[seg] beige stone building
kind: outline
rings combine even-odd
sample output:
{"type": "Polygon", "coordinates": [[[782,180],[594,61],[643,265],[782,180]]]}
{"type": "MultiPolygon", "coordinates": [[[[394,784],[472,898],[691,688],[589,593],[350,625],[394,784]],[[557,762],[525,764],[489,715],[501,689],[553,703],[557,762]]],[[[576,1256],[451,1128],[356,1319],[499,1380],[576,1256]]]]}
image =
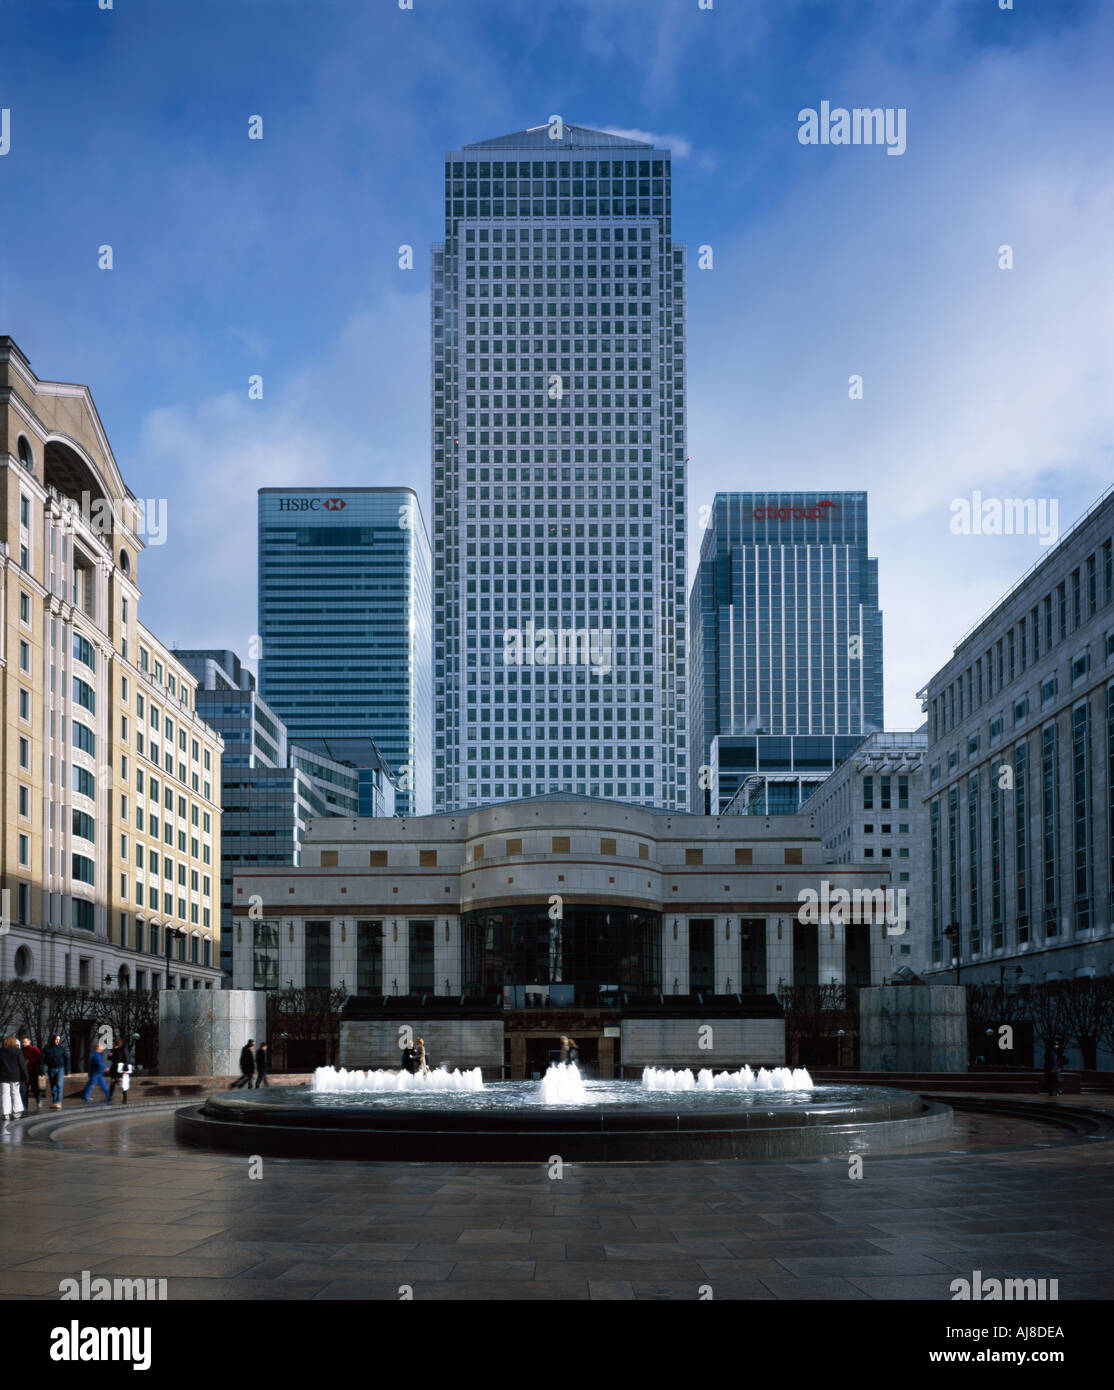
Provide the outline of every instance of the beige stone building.
{"type": "Polygon", "coordinates": [[[390,1065],[399,1022],[410,1024],[436,1046],[438,1059],[504,1069],[512,1077],[542,1069],[561,1032],[576,1036],[584,1060],[610,1076],[616,1067],[665,1062],[706,1065],[781,1062],[785,1043],[765,1022],[766,1000],[792,986],[888,984],[893,968],[894,930],[863,897],[890,889],[889,865],[825,863],[816,823],[808,816],[696,816],[565,794],[551,794],[465,812],[396,820],[328,818],[309,823],[300,867],[237,868],[233,888],[233,975],[236,988],[333,988],[369,1001],[361,1025],[363,1051],[341,1059],[356,1065],[390,1065]],[[859,898],[841,914],[824,910],[838,890],[859,898]],[[716,1051],[703,1052],[700,1029],[712,1023],[716,1051]]]}
{"type": "Polygon", "coordinates": [[[175,988],[219,988],[220,737],[194,712],[194,678],[139,620],[139,559],[148,544],[166,540],[166,500],[138,500],[124,482],[87,386],[39,380],[15,342],[0,336],[0,806],[0,878],[4,914],[0,929],[0,977],[88,987],[175,988]]]}

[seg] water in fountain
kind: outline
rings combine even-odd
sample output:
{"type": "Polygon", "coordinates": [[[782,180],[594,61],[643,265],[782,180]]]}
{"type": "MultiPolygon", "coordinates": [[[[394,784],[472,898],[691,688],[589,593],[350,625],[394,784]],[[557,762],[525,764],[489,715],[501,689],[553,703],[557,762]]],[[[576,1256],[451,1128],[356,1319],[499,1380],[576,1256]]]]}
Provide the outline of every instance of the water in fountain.
{"type": "Polygon", "coordinates": [[[585,1102],[588,1098],[578,1067],[575,1063],[557,1063],[549,1066],[540,1084],[540,1093],[542,1101],[547,1104],[576,1104],[585,1102]]]}
{"type": "Polygon", "coordinates": [[[740,1071],[714,1074],[708,1069],[701,1069],[695,1078],[690,1068],[677,1071],[652,1067],[643,1068],[642,1088],[651,1091],[680,1092],[724,1090],[747,1091],[793,1091],[814,1089],[811,1077],[806,1069],[780,1067],[769,1070],[760,1067],[756,1075],[749,1066],[744,1066],[740,1071]]]}
{"type": "Polygon", "coordinates": [[[411,1073],[381,1070],[365,1071],[320,1067],[315,1070],[312,1085],[313,1091],[333,1093],[368,1093],[413,1091],[419,1093],[465,1091],[482,1091],[484,1087],[481,1068],[462,1071],[439,1068],[426,1072],[411,1073]]]}

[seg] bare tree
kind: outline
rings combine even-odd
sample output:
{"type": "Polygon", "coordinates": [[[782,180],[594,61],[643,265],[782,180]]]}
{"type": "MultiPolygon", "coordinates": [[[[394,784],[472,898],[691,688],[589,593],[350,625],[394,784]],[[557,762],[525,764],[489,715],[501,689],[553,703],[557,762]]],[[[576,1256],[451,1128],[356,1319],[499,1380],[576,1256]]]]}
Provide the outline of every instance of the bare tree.
{"type": "Polygon", "coordinates": [[[1064,999],[1067,982],[1054,980],[1035,983],[1029,986],[1026,996],[1027,1015],[1031,1019],[1036,1037],[1049,1049],[1054,1040],[1063,1040],[1069,1033],[1064,999]]]}
{"type": "Polygon", "coordinates": [[[809,1061],[813,1064],[822,1059],[820,1054],[841,1031],[849,1035],[857,1030],[857,992],[851,987],[835,984],[810,986],[783,986],[778,996],[785,1016],[787,1056],[792,1059],[809,1061]]]}
{"type": "Polygon", "coordinates": [[[334,1063],[338,1054],[340,1014],[347,992],[336,988],[296,988],[269,991],[267,996],[268,1014],[268,1028],[272,1035],[280,1032],[289,1038],[305,1045],[308,1053],[313,1043],[325,1043],[326,1064],[334,1063]]]}
{"type": "Polygon", "coordinates": [[[1097,1053],[1099,1040],[1110,1027],[1114,1011],[1114,989],[1109,979],[1080,978],[1064,982],[1060,996],[1065,1035],[1076,1040],[1083,1055],[1083,1068],[1089,1070],[1097,1070],[1097,1053]]]}

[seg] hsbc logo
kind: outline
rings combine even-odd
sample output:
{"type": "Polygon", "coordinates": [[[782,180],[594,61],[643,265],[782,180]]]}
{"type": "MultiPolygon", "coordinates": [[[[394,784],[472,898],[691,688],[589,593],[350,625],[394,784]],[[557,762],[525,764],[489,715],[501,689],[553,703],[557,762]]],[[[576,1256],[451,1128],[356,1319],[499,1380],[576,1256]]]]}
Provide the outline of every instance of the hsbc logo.
{"type": "Polygon", "coordinates": [[[337,498],[321,499],[317,497],[285,497],[279,499],[279,511],[317,511],[322,509],[332,511],[341,511],[347,506],[345,499],[337,498]]]}

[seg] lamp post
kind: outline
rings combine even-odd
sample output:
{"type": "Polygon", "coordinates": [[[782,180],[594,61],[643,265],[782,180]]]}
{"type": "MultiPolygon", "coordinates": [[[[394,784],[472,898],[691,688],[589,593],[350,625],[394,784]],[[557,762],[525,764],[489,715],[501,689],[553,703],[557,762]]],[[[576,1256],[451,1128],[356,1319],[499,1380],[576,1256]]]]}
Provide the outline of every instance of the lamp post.
{"type": "Polygon", "coordinates": [[[164,930],[166,945],[165,961],[166,967],[166,987],[170,989],[171,945],[171,938],[183,937],[185,933],[174,927],[167,925],[164,930]]]}
{"type": "Polygon", "coordinates": [[[944,935],[952,945],[954,963],[956,971],[956,984],[960,985],[960,961],[959,957],[960,945],[960,926],[953,921],[949,926],[944,929],[944,935]]]}

